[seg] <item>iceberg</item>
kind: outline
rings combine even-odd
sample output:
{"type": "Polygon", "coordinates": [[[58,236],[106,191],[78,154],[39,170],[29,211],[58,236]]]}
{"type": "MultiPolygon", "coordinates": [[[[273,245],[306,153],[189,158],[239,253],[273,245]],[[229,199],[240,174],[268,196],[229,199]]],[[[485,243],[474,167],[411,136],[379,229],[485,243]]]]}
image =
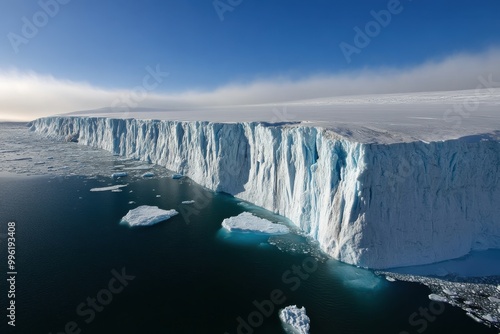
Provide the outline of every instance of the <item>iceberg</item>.
{"type": "Polygon", "coordinates": [[[90,191],[93,192],[98,192],[111,191],[120,190],[120,188],[126,187],[129,185],[127,184],[123,185],[118,185],[103,187],[95,188],[91,188],[90,191]]]}
{"type": "Polygon", "coordinates": [[[305,307],[299,308],[295,305],[291,305],[284,308],[285,309],[280,310],[279,317],[284,327],[289,333],[294,334],[309,334],[310,326],[310,320],[306,313],[305,307]]]}
{"type": "Polygon", "coordinates": [[[443,92],[299,101],[288,105],[287,109],[293,120],[275,119],[270,105],[225,108],[178,113],[130,113],[125,120],[117,113],[103,111],[75,116],[56,116],[38,119],[31,123],[31,129],[42,135],[58,138],[77,135],[79,144],[100,148],[124,157],[157,164],[186,177],[211,190],[226,193],[286,217],[306,234],[317,241],[324,252],[336,259],[362,267],[378,269],[427,264],[461,257],[474,250],[500,249],[500,115],[498,108],[500,89],[479,91],[443,92]],[[476,111],[465,118],[446,112],[452,106],[463,107],[464,101],[473,101],[476,111]]]}
{"type": "Polygon", "coordinates": [[[265,219],[260,218],[253,215],[247,212],[240,213],[240,215],[224,219],[222,223],[222,227],[229,231],[234,232],[249,232],[265,234],[272,235],[280,235],[289,233],[289,228],[281,224],[273,223],[265,219]]]}
{"type": "Polygon", "coordinates": [[[428,298],[433,301],[447,303],[448,301],[449,300],[445,297],[435,294],[429,294],[428,298]]]}
{"type": "Polygon", "coordinates": [[[169,219],[179,213],[175,210],[164,210],[160,209],[156,206],[150,206],[144,205],[128,211],[127,215],[122,218],[121,222],[126,223],[130,226],[146,226],[153,225],[158,223],[169,219]]]}
{"type": "Polygon", "coordinates": [[[118,173],[114,173],[110,176],[113,178],[125,177],[129,174],[125,172],[116,172],[118,173]]]}

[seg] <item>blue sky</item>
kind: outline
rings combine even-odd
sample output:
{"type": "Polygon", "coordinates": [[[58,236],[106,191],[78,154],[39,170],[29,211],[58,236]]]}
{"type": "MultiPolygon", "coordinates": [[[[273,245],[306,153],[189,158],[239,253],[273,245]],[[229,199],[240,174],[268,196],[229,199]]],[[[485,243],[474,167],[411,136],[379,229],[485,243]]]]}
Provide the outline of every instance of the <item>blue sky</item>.
{"type": "Polygon", "coordinates": [[[317,76],[331,76],[385,69],[406,70],[431,62],[439,62],[459,54],[479,54],[500,46],[500,4],[498,0],[466,1],[401,0],[396,14],[391,14],[390,23],[378,30],[367,45],[351,55],[348,63],[339,46],[342,42],[355,46],[355,27],[365,30],[366,24],[374,20],[372,12],[387,11],[390,3],[398,0],[340,0],[336,1],[318,0],[218,0],[218,8],[230,8],[221,15],[217,11],[212,0],[196,1],[148,0],[144,1],[52,0],[29,1],[5,0],[0,3],[0,70],[4,72],[15,71],[17,76],[28,73],[32,77],[39,76],[88,85],[106,90],[129,89],[140,84],[147,73],[146,67],[159,66],[170,75],[154,91],[159,94],[192,91],[206,92],[235,84],[243,85],[265,80],[281,80],[298,81],[317,76]],[[40,26],[33,37],[23,35],[24,18],[33,24],[37,18],[40,26]],[[54,16],[44,15],[41,3],[59,5],[54,16]],[[25,38],[23,43],[19,42],[18,36],[25,38]]]}

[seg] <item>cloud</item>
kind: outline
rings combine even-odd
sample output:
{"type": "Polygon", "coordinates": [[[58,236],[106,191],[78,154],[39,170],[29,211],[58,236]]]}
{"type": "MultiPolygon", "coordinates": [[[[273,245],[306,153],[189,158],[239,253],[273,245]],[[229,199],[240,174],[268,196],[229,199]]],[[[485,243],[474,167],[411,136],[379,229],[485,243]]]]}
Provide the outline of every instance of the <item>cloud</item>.
{"type": "MultiPolygon", "coordinates": [[[[80,110],[88,110],[109,107],[121,108],[136,107],[168,109],[208,106],[268,103],[336,96],[366,94],[473,89],[480,85],[478,78],[492,75],[495,82],[500,80],[500,49],[491,49],[485,52],[474,54],[456,54],[441,60],[427,62],[414,67],[401,69],[391,68],[368,69],[348,72],[332,75],[318,75],[296,81],[283,78],[276,78],[240,84],[229,84],[212,91],[189,91],[174,94],[160,93],[150,89],[113,90],[96,87],[89,84],[62,80],[34,73],[26,73],[14,70],[0,72],[0,120],[29,120],[40,117],[80,110]]],[[[161,83],[156,89],[161,90],[161,83]]]]}

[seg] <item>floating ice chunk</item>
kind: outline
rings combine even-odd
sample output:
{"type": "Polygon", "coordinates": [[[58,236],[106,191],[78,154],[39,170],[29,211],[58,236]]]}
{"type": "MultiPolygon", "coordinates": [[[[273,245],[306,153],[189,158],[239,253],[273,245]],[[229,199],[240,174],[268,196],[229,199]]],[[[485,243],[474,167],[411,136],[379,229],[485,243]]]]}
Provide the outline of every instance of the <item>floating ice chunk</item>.
{"type": "Polygon", "coordinates": [[[160,209],[156,206],[151,206],[143,205],[129,211],[126,216],[122,218],[121,222],[128,223],[129,226],[143,226],[152,225],[168,219],[178,214],[177,210],[164,210],[160,209]]]}
{"type": "Polygon", "coordinates": [[[248,212],[244,212],[239,215],[234,217],[227,218],[223,220],[222,225],[226,230],[233,232],[254,232],[273,235],[278,235],[285,234],[289,233],[289,228],[283,225],[270,222],[270,221],[255,216],[248,212]]]}
{"type": "Polygon", "coordinates": [[[185,201],[182,201],[181,204],[193,204],[196,202],[193,200],[189,200],[185,201]]]}
{"type": "Polygon", "coordinates": [[[160,198],[162,196],[160,195],[156,195],[157,198],[160,198]]]}
{"type": "Polygon", "coordinates": [[[182,174],[176,174],[178,173],[174,174],[171,176],[173,180],[174,179],[180,179],[184,177],[182,174]]]}
{"type": "Polygon", "coordinates": [[[131,205],[137,203],[134,201],[129,201],[128,204],[131,205]]]}
{"type": "Polygon", "coordinates": [[[500,303],[500,299],[495,297],[490,296],[489,298],[488,296],[488,300],[492,302],[499,303],[500,303]]]}
{"type": "Polygon", "coordinates": [[[280,310],[279,317],[286,331],[290,333],[299,334],[309,334],[310,326],[310,320],[306,313],[305,307],[299,308],[295,305],[291,305],[284,308],[285,309],[280,310]]]}
{"type": "Polygon", "coordinates": [[[111,176],[114,178],[122,177],[126,177],[128,174],[125,172],[116,172],[118,173],[113,173],[111,176]]]}
{"type": "Polygon", "coordinates": [[[396,280],[396,279],[390,276],[385,276],[386,280],[390,282],[395,282],[396,280]]]}
{"type": "Polygon", "coordinates": [[[490,314],[487,314],[482,318],[490,322],[494,323],[498,322],[498,319],[490,314]]]}
{"type": "Polygon", "coordinates": [[[96,192],[111,191],[115,190],[128,186],[128,184],[124,184],[126,185],[117,185],[105,187],[95,188],[90,189],[91,192],[96,192]]]}
{"type": "Polygon", "coordinates": [[[122,192],[122,189],[114,189],[112,190],[110,191],[112,192],[122,192]]]}
{"type": "Polygon", "coordinates": [[[479,323],[483,323],[483,321],[482,320],[471,313],[469,312],[467,312],[466,315],[470,317],[475,321],[479,323]]]}
{"type": "Polygon", "coordinates": [[[448,295],[451,296],[455,296],[458,294],[455,291],[451,290],[445,288],[444,290],[443,288],[443,292],[448,295]]]}
{"type": "Polygon", "coordinates": [[[444,297],[436,294],[431,294],[428,296],[430,300],[438,302],[448,302],[447,298],[444,297]]]}
{"type": "Polygon", "coordinates": [[[145,178],[154,177],[154,173],[152,172],[147,172],[143,174],[142,177],[145,178]]]}
{"type": "Polygon", "coordinates": [[[153,167],[151,166],[146,165],[142,165],[141,166],[131,167],[127,167],[123,169],[125,170],[149,170],[153,167]]]}

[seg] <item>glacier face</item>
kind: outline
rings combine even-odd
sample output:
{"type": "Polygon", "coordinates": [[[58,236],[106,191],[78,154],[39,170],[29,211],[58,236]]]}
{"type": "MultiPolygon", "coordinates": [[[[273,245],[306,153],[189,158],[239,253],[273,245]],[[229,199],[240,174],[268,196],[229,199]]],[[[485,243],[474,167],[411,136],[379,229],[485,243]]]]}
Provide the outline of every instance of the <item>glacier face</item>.
{"type": "Polygon", "coordinates": [[[384,268],[431,263],[462,256],[475,249],[500,248],[500,142],[476,137],[426,143],[421,141],[384,144],[356,142],[324,128],[294,124],[276,125],[258,122],[227,123],[159,120],[117,119],[98,117],[59,117],[55,116],[32,121],[31,130],[50,136],[67,137],[78,136],[79,143],[107,150],[113,153],[154,163],[188,176],[196,182],[212,190],[225,192],[285,216],[318,242],[323,250],[336,259],[355,265],[372,268],[384,268]]]}

